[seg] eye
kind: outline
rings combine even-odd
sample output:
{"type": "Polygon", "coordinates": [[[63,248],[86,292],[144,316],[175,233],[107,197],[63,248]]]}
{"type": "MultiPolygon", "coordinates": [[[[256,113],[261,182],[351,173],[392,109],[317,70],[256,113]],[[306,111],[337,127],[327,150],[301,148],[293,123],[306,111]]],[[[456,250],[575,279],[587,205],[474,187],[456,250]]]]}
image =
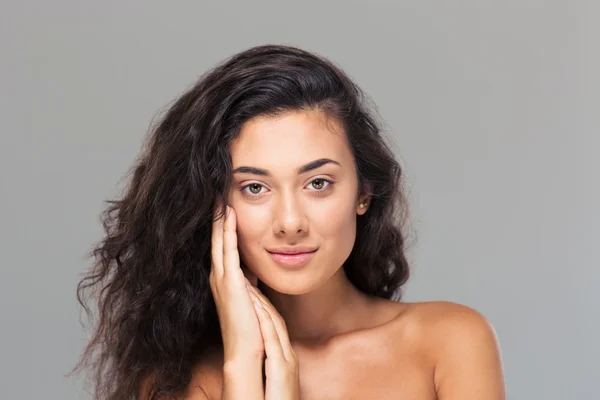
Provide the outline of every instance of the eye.
{"type": "Polygon", "coordinates": [[[261,194],[261,190],[264,188],[263,185],[256,183],[252,183],[243,187],[242,190],[243,193],[250,196],[256,196],[260,194],[261,194]]]}
{"type": "Polygon", "coordinates": [[[332,182],[326,179],[321,178],[317,178],[317,179],[312,180],[309,185],[312,185],[315,190],[318,191],[322,191],[326,190],[327,187],[331,185],[332,182]]]}
{"type": "MultiPolygon", "coordinates": [[[[242,194],[250,198],[255,198],[266,192],[265,188],[262,184],[256,183],[251,183],[241,188],[242,194]],[[265,189],[265,191],[262,190],[265,189]]],[[[312,186],[314,190],[311,190],[319,194],[324,194],[330,190],[330,186],[334,183],[327,179],[322,178],[312,179],[308,186],[312,186]]]]}

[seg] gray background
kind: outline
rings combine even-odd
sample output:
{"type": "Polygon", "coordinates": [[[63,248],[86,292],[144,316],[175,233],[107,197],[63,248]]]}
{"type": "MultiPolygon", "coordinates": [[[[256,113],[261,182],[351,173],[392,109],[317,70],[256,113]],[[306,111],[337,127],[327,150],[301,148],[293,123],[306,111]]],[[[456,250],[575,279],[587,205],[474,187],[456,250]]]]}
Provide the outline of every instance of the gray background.
{"type": "Polygon", "coordinates": [[[326,56],[340,64],[374,99],[396,142],[408,182],[416,240],[410,252],[414,271],[405,300],[449,300],[467,304],[483,312],[496,327],[504,357],[508,399],[598,399],[600,336],[599,258],[593,244],[600,238],[599,135],[599,7],[596,1],[506,1],[290,2],[245,2],[73,1],[0,1],[0,73],[1,278],[0,399],[82,399],[81,381],[62,377],[75,363],[85,340],[75,299],[75,284],[90,261],[83,257],[102,234],[98,215],[136,156],[152,117],[207,69],[225,57],[253,45],[268,43],[294,44],[326,56]]]}

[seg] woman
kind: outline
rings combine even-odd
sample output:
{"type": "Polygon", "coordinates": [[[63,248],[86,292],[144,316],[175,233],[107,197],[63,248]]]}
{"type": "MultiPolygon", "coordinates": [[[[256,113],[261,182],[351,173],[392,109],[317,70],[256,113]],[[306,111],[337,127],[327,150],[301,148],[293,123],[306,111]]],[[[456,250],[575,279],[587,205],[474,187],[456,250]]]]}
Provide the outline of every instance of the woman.
{"type": "Polygon", "coordinates": [[[79,364],[94,369],[96,398],[103,399],[380,399],[503,400],[504,394],[501,363],[494,332],[484,317],[468,307],[446,302],[408,303],[400,301],[400,289],[408,277],[402,225],[406,218],[400,167],[358,88],[340,69],[321,57],[291,46],[259,46],[239,53],[207,73],[172,106],[153,130],[123,198],[111,203],[104,216],[106,237],[93,253],[99,262],[79,284],[77,296],[84,306],[87,289],[98,295],[99,317],[97,328],[79,364]]]}

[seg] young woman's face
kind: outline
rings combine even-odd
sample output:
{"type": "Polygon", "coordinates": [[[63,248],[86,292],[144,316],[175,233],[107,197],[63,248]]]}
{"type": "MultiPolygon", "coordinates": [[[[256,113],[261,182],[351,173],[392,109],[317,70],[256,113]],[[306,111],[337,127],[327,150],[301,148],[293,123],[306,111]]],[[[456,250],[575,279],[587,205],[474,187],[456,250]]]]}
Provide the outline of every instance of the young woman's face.
{"type": "Polygon", "coordinates": [[[324,283],[338,271],[351,252],[355,239],[357,214],[362,214],[367,209],[359,207],[358,182],[352,153],[339,123],[318,111],[288,112],[280,117],[258,117],[244,124],[238,137],[232,144],[230,150],[233,168],[233,183],[229,196],[229,204],[235,209],[237,217],[238,245],[242,263],[264,283],[280,293],[299,294],[310,292],[324,283]],[[317,250],[308,255],[284,256],[274,254],[282,248],[298,251],[317,250]]]}

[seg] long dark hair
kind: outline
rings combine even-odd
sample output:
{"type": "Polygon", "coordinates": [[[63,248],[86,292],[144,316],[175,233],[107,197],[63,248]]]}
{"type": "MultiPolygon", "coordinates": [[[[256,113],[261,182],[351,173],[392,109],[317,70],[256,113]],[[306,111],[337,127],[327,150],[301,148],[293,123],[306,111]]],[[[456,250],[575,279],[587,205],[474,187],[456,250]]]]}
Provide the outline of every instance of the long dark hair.
{"type": "Polygon", "coordinates": [[[98,319],[93,335],[75,369],[90,368],[96,399],[116,400],[136,398],[142,378],[152,374],[156,393],[175,396],[189,384],[192,367],[203,350],[221,344],[220,329],[208,278],[210,270],[211,228],[215,204],[226,201],[232,171],[228,145],[238,134],[243,123],[256,116],[275,115],[289,111],[311,109],[320,110],[341,121],[354,155],[360,188],[369,187],[372,198],[367,213],[357,218],[357,235],[354,248],[343,266],[350,281],[365,294],[400,300],[400,287],[408,278],[404,230],[407,214],[400,167],[365,95],[340,68],[318,55],[290,46],[265,45],[251,48],[233,56],[202,76],[196,84],[174,102],[150,132],[140,156],[133,167],[123,197],[110,201],[102,216],[105,236],[91,254],[96,262],[78,284],[77,298],[90,317],[86,299],[96,299],[98,319]]]}

